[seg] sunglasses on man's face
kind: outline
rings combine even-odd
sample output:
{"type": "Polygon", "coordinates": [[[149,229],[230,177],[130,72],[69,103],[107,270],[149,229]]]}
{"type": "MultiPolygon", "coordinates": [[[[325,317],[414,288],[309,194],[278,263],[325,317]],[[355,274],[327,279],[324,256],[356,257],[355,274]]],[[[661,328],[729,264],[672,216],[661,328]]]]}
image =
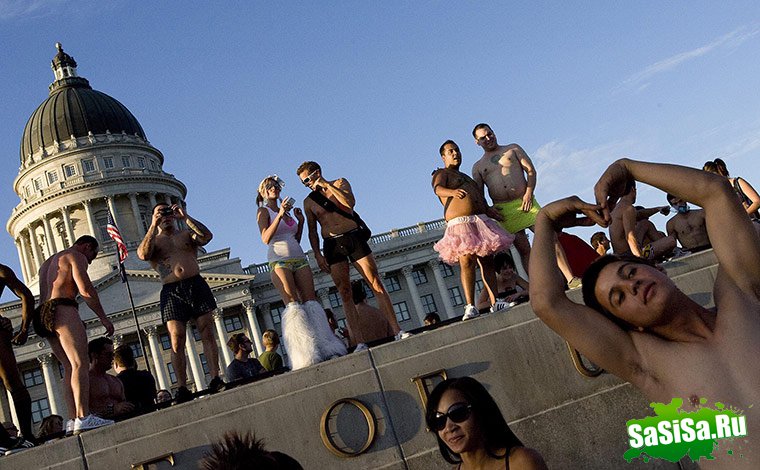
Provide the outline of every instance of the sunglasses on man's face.
{"type": "Polygon", "coordinates": [[[440,431],[445,428],[447,419],[449,419],[455,423],[461,423],[467,420],[471,415],[472,406],[465,403],[456,403],[450,407],[446,413],[436,412],[433,417],[430,423],[434,431],[440,431]]]}
{"type": "Polygon", "coordinates": [[[308,186],[313,180],[315,174],[317,170],[314,171],[301,180],[304,185],[308,186]]]}

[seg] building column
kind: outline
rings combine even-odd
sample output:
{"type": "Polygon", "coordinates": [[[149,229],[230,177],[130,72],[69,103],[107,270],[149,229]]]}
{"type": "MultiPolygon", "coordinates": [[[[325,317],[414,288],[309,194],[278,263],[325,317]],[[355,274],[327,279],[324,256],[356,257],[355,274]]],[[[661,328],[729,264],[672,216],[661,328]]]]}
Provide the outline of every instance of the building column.
{"type": "Polygon", "coordinates": [[[250,337],[254,343],[255,349],[255,353],[257,357],[263,353],[265,349],[262,340],[262,332],[257,321],[254,302],[251,300],[246,300],[241,304],[245,309],[249,327],[250,337]]]}
{"type": "Polygon", "coordinates": [[[63,415],[60,412],[61,406],[55,371],[56,369],[54,366],[56,362],[52,353],[47,353],[38,356],[37,359],[41,365],[48,399],[50,407],[51,414],[63,415]]]}
{"type": "Polygon", "coordinates": [[[224,371],[231,362],[233,358],[230,350],[227,346],[227,340],[223,320],[223,308],[218,308],[213,311],[213,317],[216,331],[220,341],[220,347],[223,360],[222,371],[224,371]]]}
{"type": "Polygon", "coordinates": [[[330,291],[329,288],[321,288],[316,291],[318,297],[320,298],[320,302],[324,308],[325,305],[330,305],[329,294],[330,291]]]}
{"type": "Polygon", "coordinates": [[[44,261],[40,248],[37,242],[36,234],[32,225],[29,225],[28,229],[30,237],[30,244],[34,255],[36,271],[38,271],[40,267],[44,261]]]}
{"type": "Polygon", "coordinates": [[[156,378],[159,384],[160,389],[171,390],[171,384],[168,379],[161,352],[162,351],[158,339],[157,327],[154,325],[143,328],[148,337],[150,351],[153,362],[154,370],[157,375],[156,378]]]}
{"type": "Polygon", "coordinates": [[[14,240],[16,246],[20,264],[22,272],[23,279],[27,282],[30,280],[30,276],[28,274],[28,268],[24,254],[22,248],[21,243],[18,238],[14,240]]]}
{"type": "Polygon", "coordinates": [[[43,225],[46,238],[46,243],[50,257],[57,252],[57,248],[54,240],[53,233],[51,227],[50,222],[47,215],[43,215],[42,218],[43,225]]]}
{"type": "Polygon", "coordinates": [[[268,329],[275,329],[271,316],[271,304],[259,304],[259,313],[261,314],[261,318],[263,318],[265,330],[268,329]]]}
{"type": "Polygon", "coordinates": [[[171,197],[171,195],[167,193],[165,193],[164,196],[164,202],[170,206],[173,204],[171,197]]]}
{"type": "Polygon", "coordinates": [[[414,281],[412,274],[413,268],[410,266],[404,266],[401,271],[406,281],[412,300],[414,310],[419,320],[419,325],[424,325],[424,321],[425,315],[418,289],[414,281]]]}
{"type": "Polygon", "coordinates": [[[131,207],[137,228],[141,238],[143,238],[146,233],[144,229],[143,225],[141,221],[139,207],[137,200],[137,193],[131,192],[128,196],[130,200],[131,207]]]}
{"type": "Polygon", "coordinates": [[[62,216],[63,218],[64,224],[70,247],[76,241],[72,223],[69,211],[69,206],[64,206],[61,209],[62,216]]]}
{"type": "Polygon", "coordinates": [[[28,242],[28,236],[24,234],[24,230],[19,232],[20,261],[25,270],[27,275],[26,279],[29,283],[33,277],[37,277],[37,270],[33,262],[33,259],[30,252],[30,247],[27,246],[28,242]]]}
{"type": "Polygon", "coordinates": [[[454,317],[454,309],[451,301],[451,297],[445,283],[445,281],[440,269],[441,265],[441,260],[429,260],[428,265],[432,271],[441,297],[443,302],[446,313],[446,318],[454,317]]]}
{"type": "Polygon", "coordinates": [[[154,192],[149,192],[148,194],[149,198],[150,206],[151,211],[154,208],[157,203],[156,197],[156,193],[154,192]]]}
{"type": "Polygon", "coordinates": [[[207,385],[205,379],[205,375],[197,351],[194,338],[192,332],[192,328],[188,326],[186,329],[186,353],[191,370],[195,385],[196,392],[206,389],[207,385]]]}
{"type": "Polygon", "coordinates": [[[92,205],[92,200],[84,200],[83,203],[89,227],[90,234],[98,240],[102,244],[103,240],[100,239],[100,232],[96,221],[94,217],[92,205]]]}

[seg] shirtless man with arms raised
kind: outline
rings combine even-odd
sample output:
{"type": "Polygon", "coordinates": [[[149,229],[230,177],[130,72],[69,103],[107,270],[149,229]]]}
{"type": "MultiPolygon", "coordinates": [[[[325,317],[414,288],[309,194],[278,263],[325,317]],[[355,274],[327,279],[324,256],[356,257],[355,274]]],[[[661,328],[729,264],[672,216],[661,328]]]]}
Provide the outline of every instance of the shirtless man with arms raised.
{"type": "MultiPolygon", "coordinates": [[[[478,184],[482,193],[486,187],[494,208],[500,215],[495,217],[500,220],[503,228],[516,236],[514,244],[520,255],[523,267],[529,275],[530,244],[524,229],[532,229],[536,215],[540,208],[534,195],[536,183],[536,171],[531,160],[523,149],[517,144],[499,145],[496,137],[489,124],[481,123],[475,126],[472,133],[477,145],[483,148],[484,154],[472,167],[472,177],[478,184]]],[[[563,249],[557,241],[557,262],[570,288],[580,287],[580,280],[573,275],[563,249]]]]}
{"type": "Polygon", "coordinates": [[[186,357],[185,353],[187,321],[194,319],[201,337],[204,352],[212,379],[208,387],[210,391],[215,392],[225,389],[224,383],[219,377],[218,350],[213,331],[212,311],[217,307],[215,299],[207,283],[200,275],[200,270],[197,260],[197,248],[211,242],[213,235],[203,224],[189,216],[183,207],[177,204],[170,206],[165,203],[159,203],[154,207],[151,225],[137,250],[138,258],[149,262],[162,278],[161,304],[162,320],[167,326],[172,346],[171,359],[177,378],[178,387],[175,398],[178,403],[192,400],[192,394],[187,388],[186,357]],[[188,229],[177,229],[176,221],[184,221],[188,229]]]}
{"type": "Polygon", "coordinates": [[[760,370],[750,358],[760,357],[760,239],[724,178],[689,168],[622,159],[610,165],[594,188],[598,205],[586,203],[575,196],[557,201],[544,207],[537,218],[532,267],[531,303],[538,317],[593,362],[630,383],[653,402],[669,403],[673,398],[682,398],[685,411],[697,410],[701,398],[745,410],[747,437],[735,439],[731,444],[732,456],[721,450],[714,451],[715,460],[699,463],[705,468],[757,469],[760,465],[760,370]],[[715,308],[704,308],[678,289],[668,276],[644,260],[629,256],[607,255],[594,262],[584,275],[583,285],[584,306],[569,300],[557,282],[558,274],[553,257],[553,245],[558,231],[565,227],[598,224],[605,226],[610,222],[609,211],[628,190],[635,179],[704,207],[707,228],[719,265],[713,289],[715,308]]]}
{"type": "Polygon", "coordinates": [[[98,251],[98,242],[93,236],[85,235],[76,240],[71,247],[48,258],[39,269],[40,305],[34,312],[33,323],[37,335],[47,339],[53,352],[65,370],[64,387],[64,396],[67,404],[69,419],[66,428],[75,433],[113,423],[113,421],[102,419],[90,413],[89,398],[89,363],[87,351],[87,336],[84,325],[78,313],[78,303],[75,299],[77,294],[81,296],[90,309],[97,315],[105,328],[108,336],[112,335],[114,331],[113,325],[106,315],[95,289],[87,273],[88,265],[96,258],[98,251]]]}
{"type": "MultiPolygon", "coordinates": [[[[358,326],[358,314],[353,303],[349,272],[349,261],[353,264],[373,291],[381,308],[398,340],[408,335],[400,329],[390,298],[380,277],[374,257],[368,244],[361,236],[356,221],[337,212],[328,210],[309,195],[304,201],[304,208],[307,218],[309,241],[318,265],[323,272],[330,274],[341,297],[348,324],[352,334],[351,338],[356,344],[367,343],[358,326]],[[319,235],[317,224],[321,227],[321,234],[324,241],[323,250],[320,250],[319,235]]],[[[319,163],[308,161],[301,164],[296,171],[300,181],[314,193],[321,194],[336,206],[348,214],[352,214],[355,200],[350,183],[344,178],[329,181],[324,178],[319,163]]]]}
{"type": "Polygon", "coordinates": [[[636,201],[637,189],[633,183],[611,212],[610,237],[613,253],[618,254],[627,254],[651,260],[656,260],[671,252],[676,244],[675,237],[661,237],[651,242],[651,238],[659,235],[652,223],[645,219],[643,220],[653,227],[649,230],[648,225],[642,225],[642,221],[638,220],[637,211],[633,205],[636,201]],[[636,230],[641,226],[642,230],[636,230]],[[654,234],[649,233],[653,230],[654,234]]]}
{"type": "Polygon", "coordinates": [[[668,235],[677,239],[684,251],[695,252],[701,251],[711,247],[705,220],[705,212],[701,209],[690,209],[687,202],[676,196],[669,194],[667,196],[668,201],[677,213],[667,222],[666,227],[668,235]]]}
{"type": "Polygon", "coordinates": [[[88,354],[90,362],[89,372],[90,382],[90,404],[92,411],[100,417],[111,419],[127,415],[135,410],[134,405],[126,400],[123,384],[118,378],[107,373],[112,367],[114,353],[113,342],[108,338],[100,337],[90,341],[88,345],[88,354]]]}
{"type": "Polygon", "coordinates": [[[463,321],[479,316],[475,300],[475,267],[479,264],[490,307],[496,303],[497,281],[494,266],[494,254],[508,250],[515,238],[512,234],[508,233],[495,221],[487,216],[495,212],[488,207],[481,188],[476,181],[459,170],[462,160],[460,149],[454,141],[448,140],[438,149],[445,167],[438,169],[432,173],[432,187],[444,207],[444,217],[448,223],[443,238],[433,246],[442,260],[449,265],[460,264],[460,275],[466,303],[464,310],[463,321]]]}
{"type": "Polygon", "coordinates": [[[33,441],[35,436],[32,427],[32,420],[31,399],[19,372],[12,345],[22,345],[26,343],[28,334],[28,328],[32,318],[34,306],[34,297],[30,290],[18,279],[10,267],[0,264],[0,294],[1,296],[6,286],[21,300],[22,313],[20,331],[14,336],[11,321],[7,318],[0,316],[0,377],[7,391],[11,394],[21,430],[22,435],[28,440],[33,441]]]}

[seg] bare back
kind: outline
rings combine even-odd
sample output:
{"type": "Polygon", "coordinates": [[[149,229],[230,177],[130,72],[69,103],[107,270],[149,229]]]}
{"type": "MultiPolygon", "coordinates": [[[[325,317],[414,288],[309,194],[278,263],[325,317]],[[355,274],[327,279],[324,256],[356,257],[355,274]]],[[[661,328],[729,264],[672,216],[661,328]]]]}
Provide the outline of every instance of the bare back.
{"type": "Polygon", "coordinates": [[[517,143],[504,146],[500,146],[490,152],[485,153],[472,169],[473,179],[487,188],[489,196],[494,203],[511,201],[517,199],[521,199],[527,190],[527,182],[525,174],[527,165],[532,169],[532,163],[517,143]]]}
{"type": "Polygon", "coordinates": [[[453,196],[439,198],[444,207],[444,216],[447,221],[462,216],[482,214],[487,210],[487,204],[483,196],[479,186],[471,177],[460,171],[449,168],[438,169],[434,172],[432,184],[434,189],[438,186],[448,189],[463,189],[466,193],[465,197],[461,199],[453,196]]]}
{"type": "Polygon", "coordinates": [[[194,241],[191,230],[181,230],[172,232],[162,231],[155,237],[153,252],[150,261],[151,265],[159,274],[164,284],[175,282],[195,276],[200,272],[197,260],[197,254],[198,244],[194,241]]]}
{"type": "Polygon", "coordinates": [[[67,250],[65,250],[52,256],[45,261],[40,268],[39,274],[40,284],[40,303],[55,298],[63,298],[74,299],[79,292],[79,289],[74,274],[76,262],[84,262],[85,272],[87,264],[86,259],[83,255],[67,250]],[[77,258],[81,256],[81,260],[77,258]]]}
{"type": "Polygon", "coordinates": [[[620,202],[610,214],[612,220],[609,228],[610,242],[613,252],[617,254],[632,252],[628,242],[627,235],[628,230],[635,229],[636,220],[635,217],[636,212],[633,206],[628,203],[620,202]]]}

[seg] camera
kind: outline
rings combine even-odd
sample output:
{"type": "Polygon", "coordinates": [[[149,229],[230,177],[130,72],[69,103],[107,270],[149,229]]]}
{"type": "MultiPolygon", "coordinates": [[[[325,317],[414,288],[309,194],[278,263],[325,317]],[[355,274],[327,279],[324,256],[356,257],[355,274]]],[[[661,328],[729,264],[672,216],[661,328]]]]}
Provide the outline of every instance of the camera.
{"type": "Polygon", "coordinates": [[[170,216],[174,214],[174,213],[173,209],[169,208],[163,208],[159,210],[159,214],[162,216],[170,216]]]}

